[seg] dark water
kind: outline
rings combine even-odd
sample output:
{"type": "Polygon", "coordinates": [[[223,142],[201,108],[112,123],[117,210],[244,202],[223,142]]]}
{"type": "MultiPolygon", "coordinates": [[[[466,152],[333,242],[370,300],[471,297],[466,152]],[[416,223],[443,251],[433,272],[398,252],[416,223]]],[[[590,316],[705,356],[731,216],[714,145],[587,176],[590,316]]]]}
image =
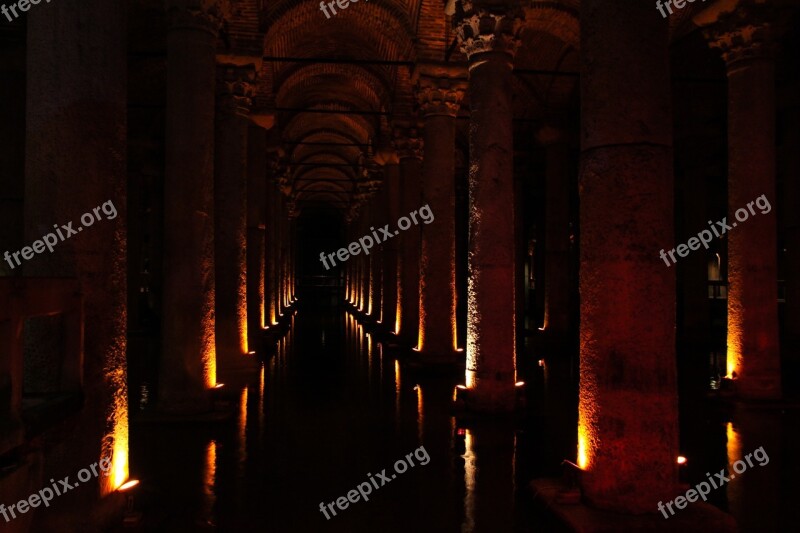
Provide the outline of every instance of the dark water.
{"type": "MultiPolygon", "coordinates": [[[[419,375],[412,372],[345,311],[306,294],[288,335],[277,343],[260,376],[247,385],[225,391],[238,416],[227,424],[183,426],[133,425],[131,435],[131,474],[142,481],[133,503],[144,515],[139,531],[382,532],[498,532],[557,531],[556,526],[531,510],[528,482],[534,477],[558,475],[560,460],[574,457],[575,416],[569,389],[548,385],[548,395],[530,392],[531,411],[525,421],[462,422],[455,419],[449,410],[453,387],[464,378],[458,375],[419,375]],[[369,480],[370,473],[381,488],[372,487],[369,501],[359,500],[326,520],[319,503],[331,503],[369,480]],[[395,464],[417,450],[414,466],[396,474],[395,464]],[[385,470],[391,481],[383,486],[376,475],[385,470]]],[[[767,466],[750,469],[711,496],[713,503],[733,513],[745,531],[796,531],[799,515],[793,502],[796,498],[798,411],[723,410],[711,408],[695,409],[681,421],[685,453],[689,458],[683,477],[693,484],[703,480],[705,471],[717,472],[743,454],[763,445],[771,460],[767,466]]],[[[547,383],[547,373],[536,364],[539,356],[522,355],[531,383],[547,383]]]]}

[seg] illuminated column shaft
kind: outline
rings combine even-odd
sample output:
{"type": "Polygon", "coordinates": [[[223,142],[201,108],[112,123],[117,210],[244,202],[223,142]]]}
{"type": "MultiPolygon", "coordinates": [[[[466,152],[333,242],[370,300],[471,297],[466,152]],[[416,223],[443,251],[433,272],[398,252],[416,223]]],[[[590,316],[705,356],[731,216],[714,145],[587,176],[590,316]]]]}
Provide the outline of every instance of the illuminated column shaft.
{"type": "Polygon", "coordinates": [[[283,194],[279,192],[277,197],[275,223],[276,231],[275,248],[274,252],[276,265],[276,304],[279,316],[283,315],[285,309],[284,294],[285,283],[284,276],[285,272],[283,248],[284,246],[284,228],[285,224],[284,215],[285,214],[284,207],[285,199],[283,194]]]}
{"type": "Polygon", "coordinates": [[[423,361],[448,363],[456,361],[456,299],[455,254],[455,121],[464,91],[459,82],[445,78],[423,76],[420,81],[419,99],[424,121],[424,141],[425,149],[422,168],[422,200],[418,206],[410,206],[409,211],[417,210],[423,205],[429,205],[435,219],[430,225],[421,222],[421,244],[419,268],[419,332],[417,348],[423,361]]]}
{"type": "MultiPolygon", "coordinates": [[[[372,299],[372,281],[373,277],[372,264],[373,257],[372,250],[368,256],[362,251],[360,255],[362,256],[362,301],[359,309],[366,313],[370,311],[370,303],[372,299]]],[[[368,198],[363,209],[360,224],[359,238],[369,234],[370,221],[372,218],[374,210],[371,204],[371,198],[368,198]]]]}
{"type": "Polygon", "coordinates": [[[470,390],[468,402],[472,408],[490,411],[511,411],[515,404],[515,325],[515,202],[513,173],[512,82],[513,56],[518,45],[515,35],[519,14],[499,11],[494,19],[488,12],[473,5],[475,11],[465,12],[458,28],[461,47],[469,59],[470,143],[469,202],[469,258],[466,383],[470,390]]]}
{"type": "MultiPolygon", "coordinates": [[[[395,329],[397,310],[398,270],[398,250],[399,234],[386,241],[383,245],[382,311],[382,323],[391,331],[395,329]]],[[[384,166],[383,210],[386,214],[383,224],[390,224],[390,231],[396,230],[396,222],[399,215],[399,207],[401,195],[399,167],[397,162],[384,166]]]]}
{"type": "Polygon", "coordinates": [[[728,365],[738,376],[737,391],[746,398],[772,399],[781,397],[781,384],[777,305],[776,197],[775,108],[775,78],[770,26],[762,20],[762,13],[755,9],[741,9],[721,19],[710,35],[715,38],[710,46],[720,48],[727,65],[728,83],[728,224],[738,224],[728,234],[728,365]],[[747,211],[747,203],[754,201],[763,194],[774,208],[766,215],[757,209],[738,222],[735,213],[740,209],[747,211]]]}
{"type": "MultiPolygon", "coordinates": [[[[24,231],[18,233],[27,245],[56,230],[52,225],[74,221],[73,228],[93,224],[59,244],[53,253],[38,254],[14,270],[31,276],[79,278],[84,305],[83,362],[84,384],[72,383],[78,376],[61,376],[65,383],[81,391],[85,399],[81,410],[70,416],[68,434],[57,459],[31,471],[30,485],[42,484],[55,470],[81,468],[105,457],[113,459],[112,477],[99,476],[100,494],[106,495],[127,477],[128,424],[126,347],[127,325],[127,212],[126,123],[127,119],[125,17],[121,2],[90,0],[79,5],[65,3],[36,7],[14,24],[27,24],[27,61],[25,130],[17,132],[25,145],[24,178],[24,231]],[[80,216],[108,202],[93,223],[80,216]]],[[[48,339],[36,335],[46,327],[31,320],[27,325],[36,347],[45,350],[48,339]]],[[[5,478],[2,500],[16,499],[14,484],[5,478]]],[[[210,84],[209,105],[213,114],[213,50],[208,72],[210,84]]],[[[31,523],[19,515],[9,530],[27,530],[31,523]]],[[[1,403],[14,402],[5,389],[1,403]]],[[[8,436],[5,419],[2,440],[8,436]]],[[[7,383],[8,374],[0,376],[0,382],[7,383]]],[[[92,488],[86,488],[87,498],[92,498],[92,488]]],[[[10,170],[3,162],[3,173],[10,170]]],[[[202,372],[198,389],[202,391],[202,372]]]]}
{"type": "Polygon", "coordinates": [[[537,138],[546,150],[546,189],[545,288],[544,323],[547,335],[555,339],[564,340],[570,328],[570,297],[572,290],[570,279],[570,193],[569,146],[566,131],[557,127],[545,126],[537,134],[537,138]]]}
{"type": "Polygon", "coordinates": [[[255,350],[258,345],[261,329],[265,324],[265,278],[264,259],[266,200],[265,192],[267,172],[266,147],[266,130],[255,125],[250,125],[248,137],[247,194],[247,296],[248,342],[250,349],[255,350]]]}
{"type": "Polygon", "coordinates": [[[214,171],[215,45],[220,21],[207,13],[174,7],[169,10],[170,24],[167,35],[166,170],[165,178],[163,336],[159,391],[161,409],[180,412],[195,412],[207,410],[209,405],[205,390],[216,383],[214,307],[215,297],[214,252],[214,171]]]}
{"type": "Polygon", "coordinates": [[[247,93],[255,77],[254,66],[240,67],[234,65],[218,65],[218,86],[220,90],[216,114],[214,209],[215,220],[216,340],[218,365],[221,370],[238,367],[243,361],[242,356],[248,352],[247,339],[247,193],[248,117],[251,100],[247,93]]]}
{"type": "MultiPolygon", "coordinates": [[[[376,242],[370,255],[371,267],[370,294],[371,292],[370,309],[370,316],[378,321],[380,317],[383,296],[382,292],[383,274],[384,250],[384,244],[376,242]]],[[[364,235],[369,235],[375,238],[373,232],[372,227],[380,239],[380,232],[378,228],[382,227],[384,223],[386,208],[381,196],[385,194],[383,189],[377,193],[373,195],[371,201],[373,208],[372,210],[373,214],[372,220],[368,221],[368,228],[364,235]]]]}
{"type": "Polygon", "coordinates": [[[265,201],[266,205],[265,222],[266,220],[264,251],[265,307],[265,319],[269,328],[277,322],[278,310],[276,295],[277,291],[276,272],[275,241],[277,237],[276,225],[277,217],[276,209],[278,193],[276,182],[272,179],[275,168],[275,163],[272,159],[268,167],[269,175],[267,179],[265,190],[265,201]]]}
{"type": "MultiPolygon", "coordinates": [[[[419,307],[419,264],[421,229],[413,224],[406,230],[400,232],[398,263],[399,278],[398,291],[399,306],[398,335],[404,342],[416,344],[418,337],[419,307]]],[[[411,211],[419,208],[421,201],[421,184],[422,142],[413,128],[399,135],[395,141],[400,161],[401,187],[401,208],[398,216],[405,216],[411,211]]]]}
{"type": "Polygon", "coordinates": [[[668,21],[653,14],[651,4],[586,0],[581,5],[581,132],[580,205],[581,250],[580,289],[581,298],[578,463],[584,471],[580,477],[584,498],[599,508],[632,513],[655,512],[655,502],[672,500],[677,492],[678,431],[675,356],[675,268],[668,268],[658,256],[660,249],[673,244],[673,171],[670,78],[668,55],[668,21]]]}

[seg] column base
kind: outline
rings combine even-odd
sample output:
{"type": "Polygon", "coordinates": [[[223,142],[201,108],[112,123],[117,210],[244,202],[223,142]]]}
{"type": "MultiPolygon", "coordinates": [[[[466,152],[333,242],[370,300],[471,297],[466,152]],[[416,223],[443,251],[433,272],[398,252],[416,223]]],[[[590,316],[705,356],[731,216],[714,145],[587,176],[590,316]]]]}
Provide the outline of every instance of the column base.
{"type": "Polygon", "coordinates": [[[782,390],[780,376],[756,376],[741,377],[734,380],[736,395],[744,399],[757,400],[778,400],[782,398],[782,390]]]}
{"type": "Polygon", "coordinates": [[[464,357],[464,350],[428,350],[420,351],[412,347],[411,362],[412,365],[421,366],[453,366],[459,363],[464,357]]]}
{"type": "Polygon", "coordinates": [[[597,509],[579,501],[581,494],[574,495],[574,488],[568,486],[563,480],[542,478],[533,480],[531,486],[535,501],[561,526],[566,530],[594,533],[603,533],[619,531],[643,533],[658,532],[668,533],[673,531],[704,533],[737,532],[737,526],[732,516],[719,510],[710,504],[699,501],[676,513],[667,520],[658,510],[654,501],[652,513],[634,515],[597,509]]]}
{"type": "Polygon", "coordinates": [[[473,378],[474,385],[471,389],[461,385],[457,386],[454,393],[454,405],[457,410],[471,411],[485,413],[511,413],[525,409],[526,403],[524,382],[517,385],[504,381],[485,379],[480,380],[473,378]]]}

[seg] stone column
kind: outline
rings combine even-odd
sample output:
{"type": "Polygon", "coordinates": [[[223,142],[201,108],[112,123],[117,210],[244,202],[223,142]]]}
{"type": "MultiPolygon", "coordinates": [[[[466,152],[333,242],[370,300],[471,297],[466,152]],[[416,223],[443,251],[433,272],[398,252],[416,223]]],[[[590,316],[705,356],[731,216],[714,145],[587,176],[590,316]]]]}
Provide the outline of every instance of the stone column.
{"type": "MultiPolygon", "coordinates": [[[[398,303],[395,332],[405,342],[414,346],[418,339],[419,307],[419,274],[420,228],[413,225],[406,230],[400,232],[398,244],[399,248],[398,261],[398,303]]],[[[411,211],[419,208],[421,204],[422,141],[415,128],[395,130],[395,144],[400,162],[401,198],[401,207],[398,216],[405,216],[411,211]]]]}
{"type": "Polygon", "coordinates": [[[762,196],[772,206],[776,206],[775,97],[775,72],[771,25],[767,20],[768,12],[754,8],[741,8],[722,16],[715,26],[707,32],[712,47],[720,49],[727,66],[728,82],[728,224],[733,227],[728,233],[728,306],[727,343],[728,375],[736,377],[738,393],[746,398],[775,399],[781,397],[781,380],[777,304],[777,225],[775,208],[768,213],[751,204],[762,196]]]}
{"type": "Polygon", "coordinates": [[[286,275],[287,271],[286,256],[287,226],[287,220],[286,197],[282,192],[279,197],[279,201],[277,225],[278,235],[276,242],[277,248],[276,252],[278,293],[279,315],[283,317],[288,306],[286,296],[287,284],[286,275]]]}
{"type": "Polygon", "coordinates": [[[570,188],[569,145],[567,131],[560,125],[546,125],[537,132],[537,139],[545,148],[546,167],[545,172],[546,187],[545,238],[545,297],[544,320],[545,335],[557,342],[566,340],[570,327],[570,315],[572,286],[570,276],[570,188]]]}
{"type": "MultiPolygon", "coordinates": [[[[397,298],[398,284],[398,251],[399,235],[391,238],[383,243],[383,258],[382,301],[381,322],[390,331],[395,331],[398,302],[397,298]]],[[[385,214],[383,224],[390,224],[390,231],[396,230],[396,222],[399,216],[399,209],[401,196],[399,164],[395,158],[395,161],[384,166],[384,177],[382,209],[385,214]]]]}
{"type": "Polygon", "coordinates": [[[515,276],[515,202],[513,169],[512,84],[513,57],[519,44],[517,39],[522,13],[516,10],[486,9],[475,3],[457,4],[456,27],[461,48],[469,60],[470,148],[469,199],[469,268],[468,291],[466,392],[464,396],[468,407],[489,411],[513,411],[516,399],[515,276]]]}
{"type": "Polygon", "coordinates": [[[164,276],[162,353],[159,385],[160,405],[163,410],[186,413],[208,410],[210,404],[205,390],[216,385],[215,327],[214,224],[214,169],[215,51],[217,33],[222,21],[217,12],[179,7],[183,4],[177,1],[168,3],[166,137],[166,166],[164,192],[164,276]]]}
{"type": "Polygon", "coordinates": [[[265,313],[266,325],[268,329],[276,325],[278,321],[277,278],[276,250],[277,228],[276,229],[278,216],[277,209],[279,191],[276,182],[272,177],[276,170],[276,160],[270,160],[268,168],[270,174],[267,178],[265,193],[266,212],[265,221],[265,234],[264,257],[265,299],[266,304],[265,313]]]}
{"type": "MultiPolygon", "coordinates": [[[[362,301],[359,308],[365,315],[369,316],[373,299],[373,293],[372,289],[373,279],[373,255],[371,251],[369,255],[362,252],[360,255],[362,256],[362,301]]],[[[369,222],[372,218],[374,210],[372,203],[373,196],[368,192],[364,207],[361,213],[358,236],[359,237],[369,234],[369,222]]]]}
{"type": "Polygon", "coordinates": [[[659,250],[674,244],[672,125],[667,21],[654,13],[650,3],[583,0],[581,6],[581,140],[580,193],[581,263],[579,284],[581,297],[579,414],[577,463],[583,471],[580,478],[584,498],[596,507],[627,513],[654,513],[656,502],[672,500],[678,492],[678,433],[675,354],[675,268],[668,268],[659,257],[659,250]]]}
{"type": "Polygon", "coordinates": [[[262,329],[266,324],[265,285],[265,234],[267,161],[266,144],[266,130],[251,123],[249,127],[248,140],[247,186],[247,308],[248,326],[248,345],[251,351],[258,347],[262,329]]]}
{"type": "MultiPolygon", "coordinates": [[[[383,245],[376,240],[370,254],[370,295],[369,316],[376,321],[380,319],[382,304],[383,264],[384,260],[383,245]]],[[[375,235],[381,236],[378,228],[383,226],[385,218],[385,205],[381,198],[384,193],[383,186],[377,184],[372,190],[372,196],[370,200],[372,217],[367,221],[367,228],[364,235],[370,235],[375,241],[375,235]]]]}
{"type": "Polygon", "coordinates": [[[455,122],[466,85],[455,77],[460,73],[452,71],[452,67],[443,67],[427,64],[420,67],[422,73],[417,94],[424,123],[424,140],[425,150],[422,167],[422,199],[419,206],[409,206],[409,211],[414,211],[427,204],[436,219],[430,224],[421,224],[421,238],[419,278],[419,329],[416,349],[421,360],[430,363],[453,363],[457,358],[456,285],[455,270],[455,122]]]}
{"type": "MultiPolygon", "coordinates": [[[[114,461],[111,476],[88,482],[92,487],[70,496],[77,508],[88,509],[91,501],[118,488],[128,475],[128,415],[126,347],[127,329],[127,191],[126,142],[127,116],[126,67],[127,60],[125,6],[120,1],[90,0],[77,4],[57,3],[37,5],[13,25],[27,25],[27,46],[25,129],[17,132],[21,140],[2,140],[10,148],[24,141],[24,206],[15,212],[24,215],[24,235],[21,227],[17,237],[37,252],[35,242],[69,224],[77,233],[60,240],[50,252],[46,250],[15,266],[28,277],[77,277],[84,304],[83,350],[80,379],[72,376],[66,381],[82,380],[81,409],[56,431],[55,453],[33,468],[39,487],[58,472],[82,468],[106,456],[114,461]]],[[[27,340],[35,342],[31,354],[26,353],[26,366],[51,347],[59,353],[59,327],[50,327],[59,317],[40,317],[29,322],[27,340]]],[[[165,334],[164,356],[177,355],[188,347],[186,342],[170,346],[165,334]]],[[[209,105],[213,114],[213,52],[209,73],[209,105]]],[[[37,445],[31,450],[22,450],[18,460],[26,464],[31,453],[40,454],[43,449],[37,445]]],[[[185,59],[190,66],[203,59],[203,50],[185,59]]],[[[20,516],[10,529],[27,530],[25,519],[20,516]]],[[[15,485],[6,477],[3,493],[10,497],[15,485]]],[[[0,172],[22,171],[22,162],[15,162],[0,172]]],[[[77,528],[77,521],[60,523],[66,531],[77,528]]],[[[196,392],[203,398],[204,388],[201,372],[196,392]]],[[[22,121],[15,114],[3,115],[3,120],[22,121]]],[[[199,353],[194,351],[192,361],[200,363],[199,353]]],[[[181,235],[183,242],[175,246],[184,246],[189,236],[181,235]]],[[[28,247],[18,259],[31,254],[28,247]]]]}
{"type": "Polygon", "coordinates": [[[245,357],[249,351],[247,325],[247,172],[249,114],[254,90],[255,70],[254,65],[240,66],[229,64],[220,64],[217,72],[218,92],[215,146],[215,185],[214,189],[215,209],[216,340],[218,367],[223,371],[238,368],[247,364],[245,357]]]}

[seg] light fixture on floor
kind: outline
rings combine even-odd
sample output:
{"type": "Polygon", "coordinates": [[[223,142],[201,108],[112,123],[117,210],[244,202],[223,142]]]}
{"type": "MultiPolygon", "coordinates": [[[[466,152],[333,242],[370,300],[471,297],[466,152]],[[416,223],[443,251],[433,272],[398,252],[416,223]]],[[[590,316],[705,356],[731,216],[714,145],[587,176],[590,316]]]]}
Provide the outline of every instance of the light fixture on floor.
{"type": "Polygon", "coordinates": [[[133,489],[140,485],[140,480],[132,479],[126,482],[116,490],[125,496],[126,506],[123,518],[123,525],[126,527],[134,527],[139,526],[142,520],[142,513],[134,510],[134,493],[133,489]]]}

